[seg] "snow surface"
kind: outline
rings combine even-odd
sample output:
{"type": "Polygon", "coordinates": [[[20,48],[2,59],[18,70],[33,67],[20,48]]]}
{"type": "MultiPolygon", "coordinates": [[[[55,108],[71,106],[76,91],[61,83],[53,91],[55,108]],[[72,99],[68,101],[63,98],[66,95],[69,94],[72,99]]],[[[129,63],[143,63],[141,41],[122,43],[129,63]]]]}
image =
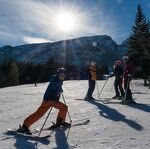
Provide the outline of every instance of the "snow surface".
{"type": "MultiPolygon", "coordinates": [[[[20,124],[22,124],[23,120],[30,114],[36,110],[40,104],[42,100],[43,94],[48,84],[48,83],[37,84],[39,85],[35,88],[33,84],[28,85],[24,85],[13,87],[9,87],[1,89],[0,90],[0,139],[6,136],[11,138],[6,140],[0,141],[0,149],[67,149],[71,148],[82,149],[150,149],[150,90],[142,85],[143,81],[139,80],[134,80],[132,87],[133,95],[136,100],[139,104],[133,105],[124,105],[118,104],[118,100],[114,100],[107,104],[104,104],[100,101],[91,101],[91,102],[79,100],[74,100],[84,98],[87,90],[87,81],[68,81],[64,82],[64,95],[67,103],[69,107],[70,114],[73,120],[88,118],[90,119],[90,123],[85,126],[81,126],[71,127],[69,135],[67,140],[66,138],[69,129],[65,130],[66,131],[60,130],[53,133],[51,138],[43,140],[36,142],[31,139],[17,135],[4,134],[7,127],[12,128],[16,128],[20,124]]],[[[101,96],[102,97],[109,98],[114,95],[113,84],[113,77],[108,82],[101,96]]],[[[47,126],[51,125],[51,121],[55,121],[57,111],[53,109],[51,114],[46,125],[47,126]]],[[[30,128],[33,129],[41,126],[46,118],[47,114],[30,128]]],[[[102,87],[105,81],[98,81],[99,91],[102,87]]],[[[95,90],[94,97],[98,100],[97,91],[97,87],[95,90]]],[[[49,132],[43,132],[41,135],[47,134],[49,132]]]]}

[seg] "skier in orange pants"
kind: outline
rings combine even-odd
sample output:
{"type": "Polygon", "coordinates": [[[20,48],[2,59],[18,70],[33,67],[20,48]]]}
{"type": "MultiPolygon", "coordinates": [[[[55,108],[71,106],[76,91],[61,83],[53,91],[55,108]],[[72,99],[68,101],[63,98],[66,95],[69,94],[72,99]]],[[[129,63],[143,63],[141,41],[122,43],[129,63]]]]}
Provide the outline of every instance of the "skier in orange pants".
{"type": "Polygon", "coordinates": [[[18,129],[19,132],[24,133],[31,134],[29,127],[37,121],[47,112],[50,107],[53,107],[59,110],[59,112],[56,121],[56,125],[52,126],[51,128],[59,127],[60,125],[65,126],[70,124],[66,122],[65,122],[67,111],[68,113],[68,106],[63,103],[59,101],[60,96],[62,91],[62,87],[63,81],[65,77],[65,72],[64,68],[60,68],[59,70],[58,68],[57,74],[52,76],[50,82],[44,95],[44,97],[42,103],[35,113],[32,114],[24,120],[22,127],[18,129]]]}

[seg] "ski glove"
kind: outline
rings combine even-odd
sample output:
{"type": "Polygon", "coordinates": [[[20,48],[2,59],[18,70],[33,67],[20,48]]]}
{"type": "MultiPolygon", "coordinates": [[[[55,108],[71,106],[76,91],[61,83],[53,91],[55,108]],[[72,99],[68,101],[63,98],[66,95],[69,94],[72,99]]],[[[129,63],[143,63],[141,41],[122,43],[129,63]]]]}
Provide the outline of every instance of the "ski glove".
{"type": "Polygon", "coordinates": [[[132,79],[132,75],[130,74],[128,74],[128,78],[131,82],[132,79]]]}

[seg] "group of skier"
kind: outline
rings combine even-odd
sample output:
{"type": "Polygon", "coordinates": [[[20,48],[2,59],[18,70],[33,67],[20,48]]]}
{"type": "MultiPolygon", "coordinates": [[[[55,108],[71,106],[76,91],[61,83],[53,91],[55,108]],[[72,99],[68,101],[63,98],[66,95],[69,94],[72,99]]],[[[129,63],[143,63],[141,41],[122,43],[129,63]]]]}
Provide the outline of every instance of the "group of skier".
{"type": "MultiPolygon", "coordinates": [[[[135,103],[135,101],[133,99],[130,87],[130,83],[132,79],[134,72],[134,65],[131,60],[130,60],[128,56],[124,56],[122,60],[115,61],[114,65],[114,69],[113,74],[110,75],[109,74],[107,80],[110,76],[111,77],[115,76],[114,86],[115,92],[115,96],[111,98],[116,99],[122,99],[122,103],[135,103]],[[124,83],[124,88],[123,85],[123,81],[124,83]]],[[[96,80],[96,63],[92,61],[91,64],[91,65],[88,69],[88,74],[89,86],[87,94],[85,98],[85,100],[89,100],[94,99],[92,96],[93,93],[95,88],[96,80]]]]}
{"type": "MultiPolygon", "coordinates": [[[[68,110],[68,109],[67,105],[59,101],[61,95],[63,91],[62,88],[63,82],[65,78],[66,73],[64,68],[59,68],[61,69],[58,69],[57,73],[51,77],[50,82],[48,86],[44,95],[43,100],[36,112],[35,112],[25,119],[22,125],[17,131],[21,133],[31,134],[30,129],[29,129],[31,125],[38,121],[48,110],[52,107],[59,110],[58,115],[56,119],[56,124],[53,125],[49,128],[52,129],[62,126],[71,126],[71,124],[66,122],[66,117],[68,110]]],[[[108,77],[110,77],[115,76],[115,80],[114,84],[116,95],[112,98],[118,98],[122,97],[124,99],[123,102],[134,102],[132,96],[132,94],[130,88],[130,82],[132,78],[132,76],[134,72],[134,67],[130,60],[128,56],[125,56],[122,61],[119,60],[115,62],[114,69],[114,73],[108,77]],[[124,88],[123,90],[122,83],[124,77],[124,88]],[[124,68],[123,70],[122,64],[125,64],[124,68]]],[[[85,100],[91,100],[93,99],[92,95],[95,88],[96,80],[97,79],[96,74],[96,64],[95,62],[91,62],[91,66],[88,68],[88,72],[89,86],[87,94],[85,98],[85,100]]]]}

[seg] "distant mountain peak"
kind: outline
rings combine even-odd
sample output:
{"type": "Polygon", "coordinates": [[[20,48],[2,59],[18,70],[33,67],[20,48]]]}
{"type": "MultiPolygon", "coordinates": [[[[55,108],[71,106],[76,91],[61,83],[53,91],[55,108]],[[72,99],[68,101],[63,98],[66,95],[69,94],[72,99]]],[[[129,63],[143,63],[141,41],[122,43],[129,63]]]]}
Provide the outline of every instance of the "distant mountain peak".
{"type": "Polygon", "coordinates": [[[88,36],[71,39],[63,40],[50,43],[50,42],[45,43],[41,43],[29,44],[12,47],[11,53],[9,53],[9,49],[6,53],[6,51],[3,47],[1,48],[0,49],[0,54],[1,58],[0,63],[5,62],[9,54],[9,57],[13,57],[16,61],[26,62],[39,63],[44,63],[50,59],[51,58],[52,58],[59,63],[62,63],[64,60],[64,53],[65,51],[66,59],[66,63],[76,65],[85,65],[86,62],[91,60],[92,59],[103,65],[107,65],[112,66],[114,61],[120,57],[120,49],[118,45],[116,43],[111,37],[112,36],[104,35],[95,35],[93,36],[88,36]]]}

